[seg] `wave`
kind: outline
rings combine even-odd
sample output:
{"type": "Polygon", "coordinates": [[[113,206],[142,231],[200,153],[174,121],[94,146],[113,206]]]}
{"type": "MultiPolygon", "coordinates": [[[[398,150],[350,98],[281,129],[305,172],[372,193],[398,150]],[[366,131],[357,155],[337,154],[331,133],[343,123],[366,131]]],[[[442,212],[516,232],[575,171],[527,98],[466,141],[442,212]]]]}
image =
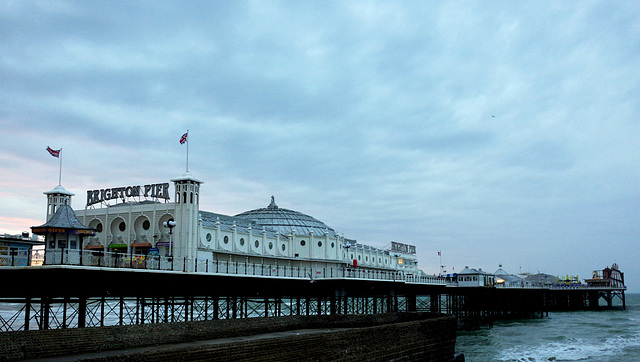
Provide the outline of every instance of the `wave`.
{"type": "Polygon", "coordinates": [[[585,360],[597,357],[600,361],[604,356],[612,357],[620,354],[623,349],[631,347],[635,349],[640,345],[640,336],[635,335],[631,336],[619,336],[607,338],[600,340],[586,340],[578,338],[568,339],[564,342],[555,342],[547,343],[536,346],[518,346],[502,350],[497,358],[500,361],[525,361],[529,362],[546,361],[574,361],[585,360]]]}

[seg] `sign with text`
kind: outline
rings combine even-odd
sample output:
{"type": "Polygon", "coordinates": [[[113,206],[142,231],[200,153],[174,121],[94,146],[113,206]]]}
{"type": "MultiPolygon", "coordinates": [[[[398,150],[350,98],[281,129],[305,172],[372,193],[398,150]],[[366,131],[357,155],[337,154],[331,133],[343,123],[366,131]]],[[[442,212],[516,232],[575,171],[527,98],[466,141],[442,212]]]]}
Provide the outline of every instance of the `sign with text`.
{"type": "Polygon", "coordinates": [[[416,254],[416,247],[412,245],[405,244],[391,241],[391,251],[400,253],[409,254],[416,254]]]}
{"type": "Polygon", "coordinates": [[[142,186],[131,186],[111,188],[95,190],[87,190],[87,206],[106,201],[116,199],[124,199],[132,197],[143,197],[148,198],[148,197],[167,200],[170,198],[169,193],[169,183],[161,183],[157,184],[150,184],[142,186]]]}

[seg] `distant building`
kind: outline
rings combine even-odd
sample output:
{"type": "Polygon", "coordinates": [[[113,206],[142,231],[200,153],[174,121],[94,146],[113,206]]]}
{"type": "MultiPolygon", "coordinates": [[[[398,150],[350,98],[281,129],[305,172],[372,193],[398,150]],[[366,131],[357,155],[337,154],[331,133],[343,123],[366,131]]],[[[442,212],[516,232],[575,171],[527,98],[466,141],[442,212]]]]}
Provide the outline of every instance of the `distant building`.
{"type": "Polygon", "coordinates": [[[620,288],[624,288],[624,273],[620,271],[620,270],[616,262],[611,267],[607,267],[602,270],[598,270],[594,271],[591,279],[586,279],[588,286],[597,287],[605,287],[620,288]]]}
{"type": "Polygon", "coordinates": [[[557,284],[558,278],[555,276],[548,274],[540,273],[529,275],[524,279],[526,283],[533,287],[546,287],[551,286],[557,284]]]}
{"type": "Polygon", "coordinates": [[[479,269],[473,269],[466,266],[461,272],[457,273],[457,282],[458,286],[463,287],[473,287],[494,286],[496,277],[492,274],[487,273],[479,269]]]}
{"type": "Polygon", "coordinates": [[[507,272],[500,266],[500,268],[494,272],[496,279],[496,285],[504,287],[524,287],[525,283],[524,279],[516,275],[510,274],[507,272]]]}
{"type": "Polygon", "coordinates": [[[0,266],[21,266],[38,265],[42,263],[42,254],[37,251],[38,246],[41,250],[45,243],[38,240],[35,235],[30,238],[29,233],[26,232],[21,235],[10,235],[8,234],[0,235],[0,266]]]}

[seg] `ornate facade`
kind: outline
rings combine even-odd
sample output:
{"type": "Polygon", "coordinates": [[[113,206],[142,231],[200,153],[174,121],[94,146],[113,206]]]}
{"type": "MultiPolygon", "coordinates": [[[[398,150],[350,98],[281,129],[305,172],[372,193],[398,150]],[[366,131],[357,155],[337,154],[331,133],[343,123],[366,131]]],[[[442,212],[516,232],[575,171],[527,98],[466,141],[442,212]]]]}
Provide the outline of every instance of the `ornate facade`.
{"type": "MultiPolygon", "coordinates": [[[[87,207],[75,210],[78,219],[85,225],[96,230],[96,234],[86,239],[80,248],[98,253],[113,252],[130,255],[151,255],[170,256],[179,260],[212,260],[311,268],[342,267],[355,267],[376,270],[401,270],[408,274],[418,273],[415,247],[407,248],[408,252],[385,250],[362,244],[337,234],[335,230],[311,216],[295,211],[278,207],[273,196],[268,207],[247,211],[234,216],[200,210],[200,191],[203,181],[195,177],[189,171],[172,180],[175,190],[172,203],[164,192],[168,184],[137,186],[87,191],[87,207]],[[158,197],[141,197],[152,195],[156,188],[158,197]]],[[[55,210],[54,202],[60,203],[59,198],[48,195],[48,210],[55,210]]],[[[67,198],[61,202],[70,203],[71,194],[67,198]]]]}

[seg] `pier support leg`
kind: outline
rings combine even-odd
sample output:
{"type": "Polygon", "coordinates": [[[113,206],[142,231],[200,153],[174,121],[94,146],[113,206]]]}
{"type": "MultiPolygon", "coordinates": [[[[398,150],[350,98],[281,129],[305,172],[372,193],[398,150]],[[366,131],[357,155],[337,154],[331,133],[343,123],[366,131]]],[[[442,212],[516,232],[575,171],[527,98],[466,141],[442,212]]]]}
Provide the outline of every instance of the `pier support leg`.
{"type": "Polygon", "coordinates": [[[25,301],[25,310],[24,329],[25,331],[29,330],[30,317],[31,307],[31,298],[29,297],[27,297],[25,301]]]}
{"type": "Polygon", "coordinates": [[[406,302],[406,311],[409,312],[413,312],[417,311],[417,307],[416,302],[417,304],[416,297],[417,299],[416,295],[407,295],[405,296],[406,302]]]}
{"type": "Polygon", "coordinates": [[[86,297],[80,297],[78,303],[78,328],[82,328],[86,327],[86,310],[87,306],[86,305],[86,297]]]}

